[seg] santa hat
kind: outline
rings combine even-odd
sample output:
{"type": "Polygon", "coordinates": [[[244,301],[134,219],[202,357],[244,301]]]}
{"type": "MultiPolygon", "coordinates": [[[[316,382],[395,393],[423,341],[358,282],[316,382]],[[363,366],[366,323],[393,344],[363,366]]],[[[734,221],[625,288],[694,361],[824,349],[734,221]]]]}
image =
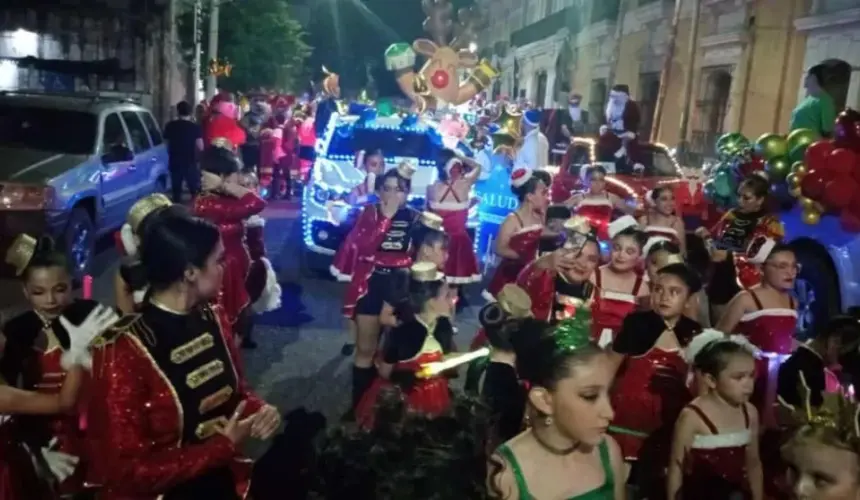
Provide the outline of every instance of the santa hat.
{"type": "Polygon", "coordinates": [[[652,248],[657,244],[666,241],[666,242],[670,241],[668,238],[660,236],[651,236],[647,241],[643,247],[642,254],[647,256],[652,248]]]}
{"type": "Polygon", "coordinates": [[[758,236],[753,238],[747,248],[746,254],[750,263],[759,265],[764,263],[776,246],[776,240],[763,236],[758,236]]]}
{"type": "Polygon", "coordinates": [[[462,159],[458,156],[454,156],[446,162],[445,167],[444,165],[444,170],[449,179],[452,177],[452,172],[455,168],[459,168],[462,174],[463,167],[463,163],[462,159]]]}
{"type": "Polygon", "coordinates": [[[513,170],[510,179],[510,183],[513,188],[519,188],[526,184],[533,176],[533,172],[531,169],[525,168],[520,167],[513,170]]]}
{"type": "Polygon", "coordinates": [[[623,231],[632,228],[638,228],[639,225],[635,218],[629,215],[625,215],[615,220],[609,224],[608,229],[608,234],[611,240],[613,238],[623,231]]]}
{"type": "Polygon", "coordinates": [[[531,109],[523,113],[523,119],[524,123],[530,126],[539,126],[541,117],[541,112],[535,109],[531,109]]]}
{"type": "Polygon", "coordinates": [[[625,84],[617,84],[612,87],[610,92],[613,93],[620,93],[629,96],[630,94],[629,86],[625,84]]]}

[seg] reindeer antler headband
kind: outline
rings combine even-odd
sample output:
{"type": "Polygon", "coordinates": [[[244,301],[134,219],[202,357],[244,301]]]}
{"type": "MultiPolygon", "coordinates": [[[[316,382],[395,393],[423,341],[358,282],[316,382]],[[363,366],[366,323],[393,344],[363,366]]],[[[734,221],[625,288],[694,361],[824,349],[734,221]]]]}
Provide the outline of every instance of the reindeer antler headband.
{"type": "Polygon", "coordinates": [[[803,402],[802,407],[798,407],[788,404],[782,398],[778,397],[779,404],[788,410],[792,423],[798,427],[808,426],[812,428],[827,429],[835,433],[841,441],[852,449],[860,452],[860,425],[857,420],[860,415],[860,406],[842,392],[824,394],[822,404],[817,409],[811,404],[812,392],[808,385],[804,375],[801,371],[799,386],[798,388],[803,402]]]}

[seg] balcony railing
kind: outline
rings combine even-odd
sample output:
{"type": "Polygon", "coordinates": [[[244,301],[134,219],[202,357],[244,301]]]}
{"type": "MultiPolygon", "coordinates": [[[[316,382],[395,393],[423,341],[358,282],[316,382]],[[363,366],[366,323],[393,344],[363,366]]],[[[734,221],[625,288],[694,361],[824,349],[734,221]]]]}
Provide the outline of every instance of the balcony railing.
{"type": "Polygon", "coordinates": [[[553,35],[562,29],[567,28],[571,34],[578,33],[582,28],[579,10],[572,7],[560,11],[512,33],[511,38],[511,46],[520,47],[543,39],[553,35]]]}

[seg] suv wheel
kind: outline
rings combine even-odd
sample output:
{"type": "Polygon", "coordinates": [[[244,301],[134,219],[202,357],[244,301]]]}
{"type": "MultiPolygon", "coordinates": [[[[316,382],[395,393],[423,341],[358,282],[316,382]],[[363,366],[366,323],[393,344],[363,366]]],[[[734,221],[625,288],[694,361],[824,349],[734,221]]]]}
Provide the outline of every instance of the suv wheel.
{"type": "Polygon", "coordinates": [[[66,253],[74,279],[79,280],[89,273],[94,255],[95,243],[95,228],[93,220],[89,212],[84,207],[78,206],[72,210],[64,235],[66,253]]]}

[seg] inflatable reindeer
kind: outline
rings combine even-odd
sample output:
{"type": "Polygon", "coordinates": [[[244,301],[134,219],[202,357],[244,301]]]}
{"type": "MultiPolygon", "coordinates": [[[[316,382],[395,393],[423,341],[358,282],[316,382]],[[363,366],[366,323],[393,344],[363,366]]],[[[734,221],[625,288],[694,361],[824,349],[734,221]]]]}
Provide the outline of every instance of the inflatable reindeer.
{"type": "Polygon", "coordinates": [[[458,11],[456,25],[452,19],[452,7],[448,0],[422,0],[422,8],[427,17],[423,25],[424,29],[433,39],[416,39],[412,44],[402,43],[393,44],[385,52],[386,67],[394,72],[401,90],[413,100],[419,112],[429,109],[441,108],[446,104],[460,105],[467,102],[488,86],[499,73],[487,60],[480,60],[470,46],[476,39],[476,30],[480,28],[481,18],[474,10],[465,8],[458,11]],[[426,57],[427,61],[419,71],[415,72],[416,53],[426,57]],[[465,81],[459,80],[462,69],[472,69],[465,81]]]}

